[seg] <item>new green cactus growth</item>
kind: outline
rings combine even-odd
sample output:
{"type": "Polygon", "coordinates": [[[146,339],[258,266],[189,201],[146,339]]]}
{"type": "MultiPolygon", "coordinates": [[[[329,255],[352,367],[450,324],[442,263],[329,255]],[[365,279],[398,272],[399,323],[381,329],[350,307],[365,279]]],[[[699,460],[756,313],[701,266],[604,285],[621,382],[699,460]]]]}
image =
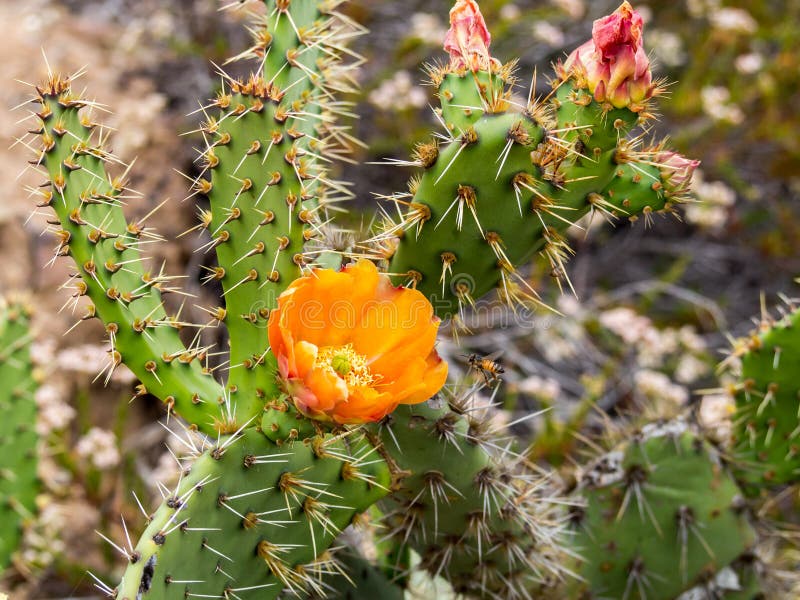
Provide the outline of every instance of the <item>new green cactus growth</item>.
{"type": "MultiPolygon", "coordinates": [[[[720,573],[720,582],[735,576],[734,562],[753,548],[757,535],[748,520],[745,501],[733,478],[725,469],[717,452],[685,422],[679,421],[649,424],[611,452],[595,460],[581,476],[577,493],[586,503],[573,509],[574,544],[577,555],[575,569],[581,580],[575,579],[568,584],[570,598],[673,599],[695,588],[702,589],[720,573]]],[[[728,589],[738,591],[742,587],[737,583],[728,589]]]]}
{"type": "Polygon", "coordinates": [[[0,393],[0,456],[2,460],[0,464],[0,574],[10,565],[11,557],[18,547],[22,534],[23,523],[32,518],[35,512],[35,500],[39,490],[37,474],[37,447],[39,440],[35,429],[37,412],[34,395],[37,385],[34,377],[31,355],[30,310],[24,301],[0,298],[0,393]]]}

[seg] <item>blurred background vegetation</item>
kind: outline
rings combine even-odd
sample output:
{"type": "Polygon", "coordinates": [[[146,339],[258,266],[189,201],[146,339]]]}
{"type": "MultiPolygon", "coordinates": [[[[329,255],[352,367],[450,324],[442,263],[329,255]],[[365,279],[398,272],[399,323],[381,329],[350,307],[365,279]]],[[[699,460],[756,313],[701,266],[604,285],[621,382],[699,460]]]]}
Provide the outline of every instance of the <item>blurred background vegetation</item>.
{"type": "MultiPolygon", "coordinates": [[[[491,353],[503,348],[504,382],[495,399],[508,409],[506,419],[546,406],[557,409],[518,431],[531,442],[531,456],[558,464],[574,441],[569,429],[584,420],[595,402],[608,411],[622,411],[633,401],[667,397],[676,406],[703,401],[703,417],[724,429],[725,399],[694,392],[708,386],[728,333],[742,334],[759,311],[762,292],[770,302],[780,292],[794,294],[792,280],[800,271],[800,92],[800,0],[755,1],[683,0],[633,3],[645,19],[645,42],[658,76],[669,80],[668,97],[659,104],[660,121],[645,137],[660,139],[668,130],[678,151],[703,161],[695,190],[698,202],[683,207],[680,220],[659,218],[649,225],[586,223],[572,229],[577,256],[569,266],[577,297],[557,298],[546,271],[534,269],[529,277],[561,314],[537,314],[533,324],[495,329],[475,327],[463,350],[444,338],[441,345],[456,375],[469,376],[463,352],[491,353]]],[[[26,150],[13,144],[22,114],[2,111],[0,129],[6,142],[0,150],[0,254],[0,291],[26,289],[36,305],[39,339],[35,352],[46,379],[37,399],[43,414],[40,430],[49,443],[42,469],[49,493],[41,499],[43,520],[27,539],[26,560],[37,567],[19,574],[26,598],[86,597],[94,594],[87,566],[107,580],[116,579],[117,555],[92,532],[99,530],[123,537],[119,514],[137,531],[144,519],[130,490],[148,507],[161,491],[177,473],[155,401],[129,404],[133,382],[121,369],[108,387],[92,380],[105,358],[100,325],[86,324],[61,336],[76,320],[69,310],[58,312],[68,297],[57,289],[70,271],[66,260],[45,268],[55,243],[41,234],[45,216],[34,214],[22,186],[39,183],[29,171],[17,178],[26,150]]],[[[24,103],[30,90],[11,80],[36,81],[46,72],[40,48],[52,66],[69,71],[86,65],[85,86],[114,113],[106,119],[118,130],[113,147],[126,161],[138,157],[131,184],[147,198],[130,209],[144,215],[165,198],[171,198],[157,219],[160,232],[171,241],[158,250],[176,275],[185,275],[187,290],[201,297],[216,292],[198,286],[208,257],[194,251],[203,242],[192,235],[174,239],[194,224],[195,208],[185,198],[187,183],[175,170],[192,175],[197,139],[179,134],[197,128],[199,103],[220,85],[214,66],[245,47],[244,13],[218,11],[218,0],[31,0],[0,3],[0,21],[5,24],[0,99],[7,108],[24,103]]],[[[450,0],[352,0],[344,11],[373,31],[357,43],[367,60],[360,77],[362,93],[352,99],[361,118],[351,124],[367,148],[356,151],[357,164],[337,166],[341,178],[354,182],[358,194],[350,224],[356,230],[366,228],[379,200],[372,196],[405,188],[408,171],[366,163],[407,156],[410,147],[430,133],[432,88],[424,84],[423,65],[443,58],[441,48],[450,0]]],[[[613,10],[618,2],[571,0],[481,0],[481,6],[492,29],[494,53],[500,60],[519,55],[520,96],[525,94],[538,64],[537,92],[547,93],[549,66],[590,36],[592,20],[613,10]]]]}

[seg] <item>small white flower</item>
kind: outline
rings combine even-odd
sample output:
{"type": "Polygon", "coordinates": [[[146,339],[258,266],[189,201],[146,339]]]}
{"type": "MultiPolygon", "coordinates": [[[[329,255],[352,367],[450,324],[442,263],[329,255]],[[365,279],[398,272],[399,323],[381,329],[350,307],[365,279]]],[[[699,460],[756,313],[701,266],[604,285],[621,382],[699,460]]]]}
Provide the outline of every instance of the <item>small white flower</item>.
{"type": "Polygon", "coordinates": [[[722,86],[707,86],[701,89],[701,102],[704,113],[713,119],[719,121],[726,121],[735,124],[741,123],[744,119],[744,114],[740,108],[731,102],[730,91],[726,88],[722,86]]]}
{"type": "Polygon", "coordinates": [[[512,21],[518,19],[521,15],[521,9],[516,5],[512,3],[509,3],[502,6],[499,13],[500,18],[507,21],[512,21]]]}
{"type": "Polygon", "coordinates": [[[754,74],[761,70],[764,64],[764,57],[760,54],[756,52],[752,52],[738,56],[734,63],[737,70],[743,74],[754,74]]]}
{"type": "Polygon", "coordinates": [[[700,423],[712,436],[721,441],[726,440],[730,437],[732,428],[731,418],[735,412],[735,402],[728,394],[712,394],[702,398],[698,415],[698,419],[700,423]]]}
{"type": "Polygon", "coordinates": [[[675,377],[678,382],[685,384],[691,383],[699,379],[708,373],[709,367],[706,362],[701,360],[692,354],[686,353],[679,360],[675,370],[675,377]]]}
{"type": "Polygon", "coordinates": [[[709,13],[708,17],[712,26],[718,30],[744,34],[751,34],[756,32],[758,28],[758,22],[745,10],[740,8],[724,7],[709,13]]]}
{"type": "Polygon", "coordinates": [[[533,26],[533,37],[539,41],[546,44],[551,47],[556,48],[564,47],[565,41],[565,37],[563,31],[557,27],[545,21],[537,21],[533,26]]]}
{"type": "Polygon", "coordinates": [[[575,19],[581,18],[586,12],[586,7],[583,0],[552,0],[552,4],[572,18],[575,19]]]}
{"type": "Polygon", "coordinates": [[[694,327],[690,325],[683,325],[678,331],[680,342],[687,350],[695,352],[703,352],[707,349],[707,345],[704,339],[699,335],[697,333],[694,327]]]}
{"type": "Polygon", "coordinates": [[[53,384],[44,384],[37,389],[34,398],[38,408],[36,430],[39,435],[46,436],[53,432],[63,430],[72,420],[76,414],[75,410],[66,402],[67,394],[61,387],[53,384]]]}
{"type": "Polygon", "coordinates": [[[446,30],[438,16],[434,14],[418,12],[412,15],[410,21],[411,26],[410,31],[410,35],[432,45],[439,45],[446,35],[446,30]]]}
{"type": "Polygon", "coordinates": [[[728,219],[728,211],[723,208],[718,206],[697,204],[693,203],[687,205],[684,210],[684,214],[686,221],[703,229],[718,231],[724,227],[728,219]]]}
{"type": "Polygon", "coordinates": [[[559,296],[556,302],[557,306],[559,312],[568,317],[579,318],[582,314],[582,306],[579,300],[572,295],[568,294],[564,294],[559,296]]]}
{"type": "Polygon", "coordinates": [[[687,222],[702,228],[713,230],[719,230],[723,228],[728,218],[729,208],[735,204],[736,196],[735,191],[721,181],[705,182],[702,173],[698,170],[695,175],[691,189],[699,201],[687,203],[684,212],[687,222]]]}
{"type": "Polygon", "coordinates": [[[555,380],[551,378],[545,378],[534,375],[526,378],[519,382],[516,387],[519,392],[544,400],[551,401],[555,400],[559,397],[561,390],[559,383],[555,380]]]}
{"type": "Polygon", "coordinates": [[[374,105],[382,109],[406,110],[410,108],[419,108],[425,105],[428,101],[427,93],[421,87],[413,85],[412,75],[408,71],[400,70],[392,78],[383,82],[369,94],[368,99],[374,105]]]}
{"type": "Polygon", "coordinates": [[[638,314],[629,308],[623,307],[618,307],[602,312],[599,317],[599,321],[602,326],[618,336],[625,342],[629,344],[638,344],[646,338],[653,336],[652,325],[649,319],[638,314]]]}
{"type": "Polygon", "coordinates": [[[687,9],[690,15],[694,18],[704,17],[711,12],[718,10],[720,6],[720,0],[687,0],[687,9]]]}
{"type": "Polygon", "coordinates": [[[94,467],[100,470],[106,470],[114,467],[118,465],[120,461],[120,456],[116,441],[116,437],[112,432],[95,427],[89,430],[78,442],[75,448],[77,454],[83,458],[90,460],[94,467]]]}
{"type": "MultiPolygon", "coordinates": [[[[101,345],[95,344],[86,344],[78,346],[67,348],[58,353],[56,357],[56,364],[59,369],[81,373],[95,375],[102,370],[110,368],[111,358],[109,351],[101,345]]],[[[112,380],[122,383],[130,383],[136,380],[135,376],[124,364],[119,364],[114,369],[112,380]]]]}
{"type": "Polygon", "coordinates": [[[676,406],[681,406],[688,402],[689,394],[687,389],[672,382],[669,377],[662,373],[657,371],[642,369],[637,372],[634,378],[637,390],[649,399],[658,402],[666,402],[676,406]]]}
{"type": "Polygon", "coordinates": [[[669,67],[674,67],[685,63],[687,58],[682,39],[676,34],[672,32],[663,30],[655,29],[648,32],[648,46],[652,51],[657,61],[669,67]]]}

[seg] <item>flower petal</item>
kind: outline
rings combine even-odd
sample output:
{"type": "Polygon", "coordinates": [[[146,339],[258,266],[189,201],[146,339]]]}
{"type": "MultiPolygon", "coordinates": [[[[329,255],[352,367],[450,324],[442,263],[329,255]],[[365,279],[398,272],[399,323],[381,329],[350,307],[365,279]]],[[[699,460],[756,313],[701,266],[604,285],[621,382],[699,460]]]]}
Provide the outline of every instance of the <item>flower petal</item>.
{"type": "Polygon", "coordinates": [[[324,412],[331,411],[337,404],[348,401],[349,395],[349,391],[345,381],[336,375],[332,370],[324,368],[314,368],[304,377],[304,382],[308,388],[312,390],[316,398],[316,405],[309,408],[315,411],[324,412]]]}
{"type": "Polygon", "coordinates": [[[340,424],[352,424],[378,421],[396,408],[397,403],[392,401],[391,395],[385,392],[380,392],[373,388],[365,386],[352,387],[348,402],[338,404],[333,412],[333,419],[340,424]]]}

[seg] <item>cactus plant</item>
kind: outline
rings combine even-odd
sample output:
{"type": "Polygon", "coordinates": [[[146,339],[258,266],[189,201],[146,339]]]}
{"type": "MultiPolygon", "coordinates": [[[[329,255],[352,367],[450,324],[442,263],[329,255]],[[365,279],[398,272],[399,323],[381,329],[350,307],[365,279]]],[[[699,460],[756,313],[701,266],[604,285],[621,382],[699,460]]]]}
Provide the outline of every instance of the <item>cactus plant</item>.
{"type": "Polygon", "coordinates": [[[12,555],[17,549],[22,535],[23,523],[30,520],[35,512],[35,500],[39,490],[37,471],[37,453],[38,437],[35,429],[37,412],[34,395],[37,385],[33,372],[30,345],[32,337],[30,331],[30,309],[25,301],[0,298],[0,382],[0,413],[3,417],[0,421],[0,503],[0,574],[10,565],[12,555]]]}
{"type": "MultiPolygon", "coordinates": [[[[230,598],[329,593],[325,577],[339,568],[327,553],[337,534],[384,496],[385,524],[400,549],[414,548],[428,572],[448,579],[458,594],[486,598],[530,598],[541,588],[574,575],[562,561],[564,522],[554,476],[538,469],[500,444],[489,417],[471,403],[477,390],[442,392],[449,368],[434,349],[440,317],[458,317],[495,286],[508,303],[538,301],[538,295],[518,273],[538,250],[558,279],[566,278],[566,228],[589,211],[649,221],[653,212],[668,212],[684,197],[695,164],[657,145],[643,148],[632,132],[652,119],[648,101],[662,89],[653,82],[642,42],[642,20],[627,3],[595,25],[594,37],[557,67],[553,91],[544,98],[529,97],[520,112],[509,99],[515,70],[490,56],[488,30],[474,0],[457,0],[445,44],[451,60],[428,73],[437,85],[446,142],[418,145],[412,162],[424,170],[395,201],[403,210],[400,221],[387,220],[352,263],[328,243],[333,230],[327,208],[350,193],[330,177],[326,163],[342,154],[350,137],[335,119],[345,110],[336,95],[351,88],[348,42],[362,31],[337,10],[338,0],[265,0],[266,13],[254,26],[254,44],[237,58],[254,60],[255,72],[240,80],[225,75],[222,89],[204,110],[201,174],[193,180],[192,194],[209,198],[199,220],[218,261],[207,278],[223,285],[219,305],[206,310],[230,337],[226,379],[219,379],[198,334],[185,346],[179,330],[198,327],[169,312],[162,296],[178,288],[164,270],[151,271],[143,257],[146,244],[159,238],[145,223],[126,220],[122,205],[133,196],[122,175],[113,175],[116,160],[91,114],[92,103],[73,91],[71,79],[53,74],[37,90],[34,134],[42,141],[36,161],[48,178],[39,195],[57,216],[58,255],[70,256],[78,269],[71,281],[75,296],[89,299],[87,318],[100,318],[111,342],[109,372],[124,362],[142,380],[136,395],[151,394],[206,438],[177,487],[153,514],[137,545],[119,546],[128,563],[121,584],[103,589],[118,599],[199,597],[230,598]],[[332,258],[341,270],[321,268],[332,258]]],[[[719,562],[726,565],[750,544],[745,526],[738,537],[727,531],[719,562]]],[[[702,450],[698,489],[707,489],[710,454],[702,450]]],[[[649,438],[644,445],[672,466],[671,453],[649,438]]],[[[694,545],[684,582],[694,582],[698,572],[694,545]]]]}
{"type": "Polygon", "coordinates": [[[378,426],[382,450],[401,477],[400,484],[385,505],[389,511],[385,522],[397,544],[407,544],[420,554],[423,568],[448,580],[457,594],[480,597],[501,594],[508,599],[528,597],[543,581],[564,576],[555,559],[558,545],[562,543],[563,519],[555,485],[507,448],[498,448],[495,441],[499,433],[473,403],[470,394],[462,394],[449,402],[401,407],[378,426]]]}
{"type": "Polygon", "coordinates": [[[799,479],[800,455],[800,422],[797,409],[798,389],[795,381],[800,355],[799,339],[796,333],[799,318],[796,306],[790,301],[787,308],[779,318],[773,318],[765,311],[756,330],[734,344],[731,360],[741,359],[741,370],[739,381],[730,390],[735,397],[737,409],[734,419],[733,449],[737,465],[737,475],[748,493],[755,494],[781,484],[796,483],[799,479]]]}
{"type": "Polygon", "coordinates": [[[437,85],[447,138],[443,145],[433,142],[418,147],[413,162],[424,170],[409,183],[409,192],[395,195],[396,204],[405,209],[401,220],[388,219],[376,241],[397,240],[380,246],[390,272],[404,276],[404,281],[430,296],[440,317],[456,317],[495,286],[510,304],[537,300],[537,295],[517,272],[537,251],[545,257],[555,278],[566,279],[565,263],[572,252],[564,236],[565,229],[590,211],[636,220],[641,213],[648,218],[655,212],[668,212],[686,195],[689,176],[696,163],[671,160],[660,147],[639,148],[626,135],[654,117],[647,109],[649,99],[662,90],[651,79],[641,40],[641,19],[625,2],[615,14],[607,17],[589,42],[558,66],[553,91],[544,100],[530,95],[522,112],[515,112],[509,100],[514,70],[489,56],[489,36],[479,16],[466,16],[474,2],[459,2],[451,13],[453,38],[467,40],[461,44],[451,39],[449,64],[431,70],[431,80],[437,85]],[[594,71],[610,64],[617,66],[603,77],[621,83],[613,102],[602,93],[603,76],[594,77],[594,71]],[[630,35],[620,43],[610,41],[603,28],[625,29],[630,35]],[[627,65],[629,49],[636,57],[636,64],[627,65]]]}
{"type": "MultiPolygon", "coordinates": [[[[756,533],[748,520],[745,501],[732,476],[726,471],[717,451],[684,421],[648,424],[610,452],[592,462],[581,476],[577,492],[585,501],[585,505],[574,508],[572,518],[576,533],[574,543],[579,555],[575,570],[582,578],[571,583],[569,597],[597,597],[665,599],[676,598],[705,583],[724,570],[730,576],[735,560],[749,553],[756,541],[756,533]]],[[[737,591],[742,587],[738,583],[729,589],[737,591]]]]}
{"type": "Polygon", "coordinates": [[[191,595],[276,597],[281,590],[322,590],[321,576],[332,569],[326,550],[338,533],[360,513],[386,493],[390,472],[382,461],[374,461],[372,446],[363,440],[327,436],[309,439],[309,443],[280,448],[251,427],[237,436],[228,437],[204,450],[192,464],[191,471],[156,512],[138,543],[128,554],[129,566],[116,593],[119,598],[153,597],[162,598],[183,598],[191,595]],[[187,563],[186,553],[190,547],[197,555],[187,563]]]}

